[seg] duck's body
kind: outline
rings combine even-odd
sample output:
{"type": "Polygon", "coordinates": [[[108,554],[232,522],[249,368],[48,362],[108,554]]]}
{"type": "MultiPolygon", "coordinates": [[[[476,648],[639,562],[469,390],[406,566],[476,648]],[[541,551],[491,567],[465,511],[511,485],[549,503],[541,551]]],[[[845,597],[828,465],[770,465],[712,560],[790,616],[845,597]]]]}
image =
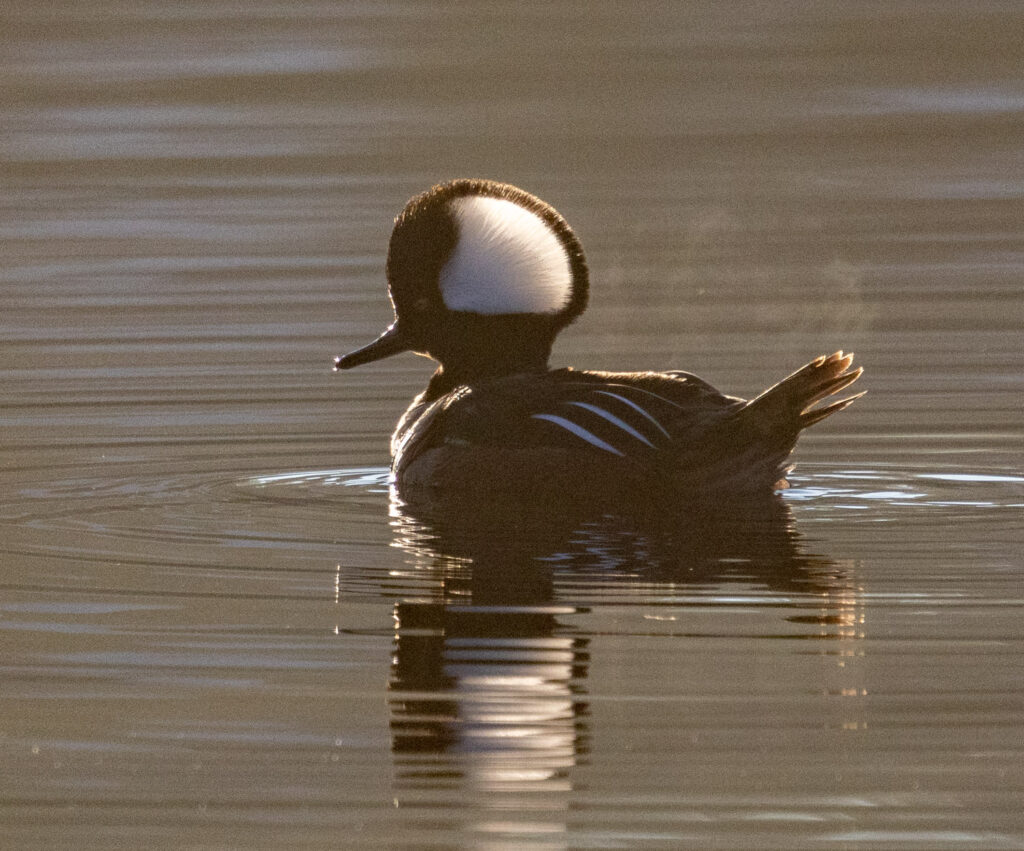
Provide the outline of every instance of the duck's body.
{"type": "Polygon", "coordinates": [[[399,486],[468,491],[497,482],[501,488],[527,493],[536,488],[623,490],[646,486],[674,486],[689,494],[719,494],[765,492],[782,485],[788,458],[801,429],[832,412],[828,407],[805,413],[807,406],[853,380],[849,356],[839,354],[819,359],[752,402],[722,394],[706,382],[688,373],[612,373],[562,369],[485,379],[439,393],[425,390],[406,411],[392,438],[393,469],[399,486]]]}
{"type": "Polygon", "coordinates": [[[684,372],[609,373],[548,368],[548,358],[555,335],[585,309],[588,272],[578,240],[561,217],[543,202],[511,186],[484,181],[454,181],[412,199],[397,221],[388,258],[388,279],[398,319],[375,343],[337,360],[336,368],[347,368],[409,349],[427,353],[442,363],[425,391],[416,398],[400,420],[392,439],[393,472],[399,488],[471,494],[486,490],[529,497],[532,491],[556,489],[571,497],[595,491],[622,491],[667,486],[695,495],[766,493],[784,484],[787,460],[801,430],[849,404],[856,396],[817,408],[811,406],[856,381],[862,370],[850,370],[852,355],[821,356],[750,402],[722,394],[703,380],[684,372]]]}

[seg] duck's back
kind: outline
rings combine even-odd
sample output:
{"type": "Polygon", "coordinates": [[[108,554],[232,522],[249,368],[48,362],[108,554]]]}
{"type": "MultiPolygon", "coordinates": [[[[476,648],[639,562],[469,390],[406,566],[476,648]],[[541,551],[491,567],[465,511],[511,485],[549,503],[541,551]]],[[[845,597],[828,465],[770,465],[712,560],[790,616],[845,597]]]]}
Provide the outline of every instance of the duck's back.
{"type": "MultiPolygon", "coordinates": [[[[403,485],[429,485],[469,492],[480,488],[529,492],[531,488],[588,489],[625,489],[648,482],[673,482],[705,487],[718,481],[724,488],[735,474],[730,459],[743,457],[744,476],[751,476],[750,441],[754,437],[737,428],[745,401],[722,394],[706,382],[688,373],[611,373],[564,369],[541,373],[524,373],[462,386],[436,400],[418,399],[399,425],[394,441],[396,478],[403,485]]],[[[765,478],[778,479],[779,458],[772,459],[770,472],[759,470],[751,487],[763,487],[765,478]]],[[[795,432],[770,454],[786,456],[796,436],[795,432]]],[[[769,448],[760,440],[762,455],[769,448]]]]}

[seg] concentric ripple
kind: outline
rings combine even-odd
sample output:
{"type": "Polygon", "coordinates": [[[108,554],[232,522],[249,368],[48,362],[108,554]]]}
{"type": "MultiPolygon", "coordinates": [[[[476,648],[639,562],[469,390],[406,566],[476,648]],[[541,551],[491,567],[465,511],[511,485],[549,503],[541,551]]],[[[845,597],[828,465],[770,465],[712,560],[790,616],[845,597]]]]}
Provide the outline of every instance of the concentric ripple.
{"type": "Polygon", "coordinates": [[[960,468],[937,470],[931,468],[887,467],[834,471],[822,468],[800,467],[792,478],[794,487],[782,494],[785,500],[806,505],[816,510],[868,512],[874,520],[907,519],[908,512],[930,519],[953,516],[960,518],[975,516],[990,519],[992,510],[1018,510],[1024,507],[1024,473],[999,470],[971,470],[960,468]]]}
{"type": "Polygon", "coordinates": [[[598,515],[566,522],[551,517],[533,529],[514,516],[461,517],[438,523],[410,513],[390,494],[387,468],[345,468],[236,475],[149,476],[110,478],[82,476],[55,482],[27,482],[0,505],[5,552],[19,554],[5,587],[55,586],[67,572],[57,565],[103,564],[104,570],[80,571],[82,589],[110,587],[111,564],[121,566],[116,580],[123,591],[300,595],[348,594],[387,598],[435,591],[468,563],[518,571],[526,561],[550,565],[564,596],[594,601],[597,586],[632,583],[632,593],[653,593],[665,583],[709,584],[758,576],[777,590],[810,588],[830,571],[824,554],[810,556],[800,533],[815,530],[816,543],[825,529],[899,521],[899,542],[910,549],[940,524],[983,521],[994,525],[1017,520],[1024,505],[1024,475],[1014,471],[991,469],[888,467],[849,469],[801,466],[781,501],[781,516],[767,525],[745,520],[697,528],[684,517],[657,518],[598,515]]]}

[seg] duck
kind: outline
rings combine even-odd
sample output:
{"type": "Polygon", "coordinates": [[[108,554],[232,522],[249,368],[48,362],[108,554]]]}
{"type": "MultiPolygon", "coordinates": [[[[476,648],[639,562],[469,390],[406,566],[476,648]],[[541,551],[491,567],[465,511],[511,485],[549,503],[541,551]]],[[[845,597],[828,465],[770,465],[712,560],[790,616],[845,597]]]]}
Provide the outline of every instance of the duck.
{"type": "Polygon", "coordinates": [[[681,370],[614,372],[548,366],[555,337],[585,311],[589,295],[589,270],[580,240],[563,217],[549,204],[515,185],[484,179],[460,179],[438,184],[410,199],[395,220],[384,270],[395,319],[375,341],[335,359],[334,371],[350,370],[406,351],[428,356],[439,364],[425,387],[400,418],[390,441],[393,486],[406,493],[458,495],[472,499],[498,493],[525,499],[603,494],[632,495],[671,492],[695,500],[773,493],[788,486],[789,460],[801,431],[846,408],[864,393],[834,398],[863,374],[843,350],[817,357],[750,400],[724,394],[699,377],[681,370]]]}

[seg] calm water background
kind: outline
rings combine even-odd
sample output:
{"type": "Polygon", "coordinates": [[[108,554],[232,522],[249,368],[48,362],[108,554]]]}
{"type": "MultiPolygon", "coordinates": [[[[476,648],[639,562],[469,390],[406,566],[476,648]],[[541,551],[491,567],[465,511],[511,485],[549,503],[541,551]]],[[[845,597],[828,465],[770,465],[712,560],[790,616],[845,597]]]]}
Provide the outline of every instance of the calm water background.
{"type": "Polygon", "coordinates": [[[1024,848],[1024,425],[1024,75],[1024,10],[1019,3],[465,3],[10,3],[2,27],[0,258],[0,843],[5,847],[606,847],[1024,848]],[[371,339],[390,318],[381,272],[391,220],[410,194],[458,175],[514,181],[554,203],[579,231],[593,268],[592,308],[559,342],[554,361],[597,368],[688,368],[733,394],[751,395],[821,352],[856,350],[870,395],[802,439],[794,485],[775,516],[702,525],[685,516],[414,518],[386,492],[387,433],[431,368],[411,355],[334,377],[330,357],[371,339]]]}

